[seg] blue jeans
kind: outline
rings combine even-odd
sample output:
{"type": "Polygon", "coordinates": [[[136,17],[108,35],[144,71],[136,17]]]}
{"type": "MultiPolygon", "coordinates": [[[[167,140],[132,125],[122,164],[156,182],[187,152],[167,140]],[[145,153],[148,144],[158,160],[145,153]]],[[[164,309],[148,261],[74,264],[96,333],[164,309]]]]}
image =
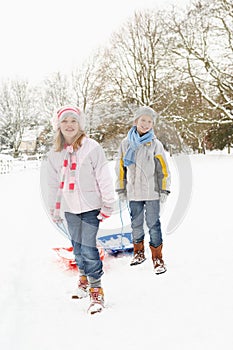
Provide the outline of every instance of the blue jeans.
{"type": "Polygon", "coordinates": [[[65,212],[65,217],[67,222],[68,228],[71,238],[71,242],[73,247],[73,251],[75,259],[77,265],[80,270],[84,271],[85,275],[93,278],[97,280],[102,276],[103,272],[103,265],[100,259],[99,252],[96,246],[96,238],[99,226],[99,221],[96,216],[99,214],[99,210],[91,210],[93,211],[85,212],[80,214],[76,214],[65,212]]]}
{"type": "Polygon", "coordinates": [[[147,226],[149,230],[150,240],[149,244],[154,247],[157,247],[162,244],[162,236],[160,218],[160,200],[150,200],[148,201],[130,201],[129,203],[131,219],[131,223],[133,239],[133,243],[139,243],[143,241],[145,235],[143,225],[144,227],[144,211],[145,213],[145,218],[147,226]]]}

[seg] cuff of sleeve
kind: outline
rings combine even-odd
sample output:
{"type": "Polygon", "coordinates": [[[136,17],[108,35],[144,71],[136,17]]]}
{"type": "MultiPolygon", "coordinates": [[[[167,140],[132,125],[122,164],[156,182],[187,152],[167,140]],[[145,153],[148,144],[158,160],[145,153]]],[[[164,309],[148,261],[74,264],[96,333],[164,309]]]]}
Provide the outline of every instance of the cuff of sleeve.
{"type": "Polygon", "coordinates": [[[109,218],[110,216],[111,215],[107,215],[105,214],[101,211],[100,210],[100,215],[104,218],[109,218]]]}
{"type": "Polygon", "coordinates": [[[168,190],[162,190],[159,192],[167,194],[167,195],[171,192],[168,190]]]}

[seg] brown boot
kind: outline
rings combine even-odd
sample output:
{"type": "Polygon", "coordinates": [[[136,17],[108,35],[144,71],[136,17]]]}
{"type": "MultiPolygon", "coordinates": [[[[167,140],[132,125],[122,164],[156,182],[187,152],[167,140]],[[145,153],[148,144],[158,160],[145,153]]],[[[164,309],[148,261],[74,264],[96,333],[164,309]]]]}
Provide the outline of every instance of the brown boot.
{"type": "Polygon", "coordinates": [[[150,245],[150,247],[152,255],[152,259],[154,267],[154,270],[156,274],[160,274],[166,272],[166,268],[164,264],[164,262],[162,258],[162,249],[163,245],[161,244],[160,246],[156,247],[154,247],[150,245]]]}
{"type": "Polygon", "coordinates": [[[93,314],[101,312],[104,307],[104,296],[103,289],[100,287],[91,287],[89,291],[90,297],[90,305],[88,309],[88,313],[90,314],[93,314]]]}
{"type": "Polygon", "coordinates": [[[144,241],[138,243],[134,243],[134,255],[132,260],[131,261],[130,265],[136,265],[140,264],[145,261],[144,248],[144,241]]]}

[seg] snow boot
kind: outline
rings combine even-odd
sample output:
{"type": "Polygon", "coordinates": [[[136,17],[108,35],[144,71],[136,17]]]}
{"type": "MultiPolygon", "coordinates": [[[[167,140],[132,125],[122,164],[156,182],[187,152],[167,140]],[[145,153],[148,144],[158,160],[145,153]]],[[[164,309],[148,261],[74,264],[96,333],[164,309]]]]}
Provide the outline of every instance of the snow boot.
{"type": "Polygon", "coordinates": [[[134,243],[134,255],[132,259],[130,264],[131,266],[140,264],[146,260],[144,253],[144,241],[138,243],[134,243]]]}
{"type": "Polygon", "coordinates": [[[166,272],[167,269],[166,268],[164,264],[164,262],[162,258],[162,245],[163,247],[162,243],[160,246],[156,247],[154,247],[150,245],[150,249],[151,249],[153,265],[154,267],[154,271],[157,275],[166,272]]]}
{"type": "Polygon", "coordinates": [[[104,296],[103,289],[100,287],[91,287],[89,291],[90,299],[90,305],[88,309],[88,313],[91,314],[93,314],[98,313],[102,311],[104,307],[104,296]]]}
{"type": "Polygon", "coordinates": [[[89,283],[88,282],[87,276],[83,275],[81,275],[79,279],[78,286],[74,293],[73,292],[72,298],[75,299],[80,299],[84,298],[88,296],[89,283]]]}

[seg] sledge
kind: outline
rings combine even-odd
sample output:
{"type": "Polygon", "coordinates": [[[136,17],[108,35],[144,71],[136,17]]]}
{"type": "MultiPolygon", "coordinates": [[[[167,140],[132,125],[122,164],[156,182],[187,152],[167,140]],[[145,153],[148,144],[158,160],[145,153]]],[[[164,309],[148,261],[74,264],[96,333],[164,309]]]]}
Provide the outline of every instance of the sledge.
{"type": "MultiPolygon", "coordinates": [[[[57,253],[57,254],[61,263],[69,270],[78,270],[77,266],[73,252],[73,248],[72,246],[70,247],[56,247],[52,249],[57,253]]],[[[99,252],[100,258],[102,261],[104,258],[105,253],[103,248],[101,247],[97,247],[99,252]]]]}
{"type": "MultiPolygon", "coordinates": [[[[123,227],[124,227],[123,223],[121,206],[119,203],[120,211],[120,216],[122,225],[121,232],[97,237],[97,247],[99,251],[101,260],[103,260],[105,252],[110,255],[115,256],[121,253],[130,253],[133,251],[132,232],[123,232],[123,227]]],[[[53,248],[63,260],[69,260],[69,266],[71,267],[76,264],[74,258],[73,251],[73,247],[63,248],[53,248]]],[[[59,223],[56,223],[57,227],[64,233],[66,237],[70,238],[67,228],[63,221],[59,223]]]]}
{"type": "MultiPolygon", "coordinates": [[[[69,247],[56,247],[52,249],[57,253],[57,254],[61,263],[69,270],[78,270],[78,269],[73,252],[73,247],[71,246],[67,246],[69,247]]],[[[70,242],[70,236],[67,228],[63,221],[61,222],[56,223],[56,225],[60,231],[62,231],[69,240],[70,242]]],[[[105,253],[103,248],[98,246],[97,245],[98,252],[99,250],[100,259],[103,260],[104,258],[105,253]]]]}
{"type": "Polygon", "coordinates": [[[56,247],[58,248],[53,248],[53,249],[57,254],[59,258],[59,262],[69,270],[77,270],[77,266],[74,258],[73,251],[73,247],[56,247]]]}
{"type": "Polygon", "coordinates": [[[133,251],[132,235],[130,231],[126,233],[120,233],[114,234],[98,237],[98,240],[100,244],[107,253],[111,255],[116,255],[120,253],[124,253],[124,252],[128,253],[133,251]]]}
{"type": "MultiPolygon", "coordinates": [[[[132,233],[130,232],[124,232],[124,225],[122,211],[122,206],[120,200],[119,201],[119,211],[121,223],[121,231],[118,233],[111,234],[97,237],[98,240],[100,244],[108,254],[115,256],[119,254],[120,253],[131,253],[133,250],[133,246],[132,233]]],[[[129,207],[127,202],[128,213],[130,212],[129,207]]]]}

